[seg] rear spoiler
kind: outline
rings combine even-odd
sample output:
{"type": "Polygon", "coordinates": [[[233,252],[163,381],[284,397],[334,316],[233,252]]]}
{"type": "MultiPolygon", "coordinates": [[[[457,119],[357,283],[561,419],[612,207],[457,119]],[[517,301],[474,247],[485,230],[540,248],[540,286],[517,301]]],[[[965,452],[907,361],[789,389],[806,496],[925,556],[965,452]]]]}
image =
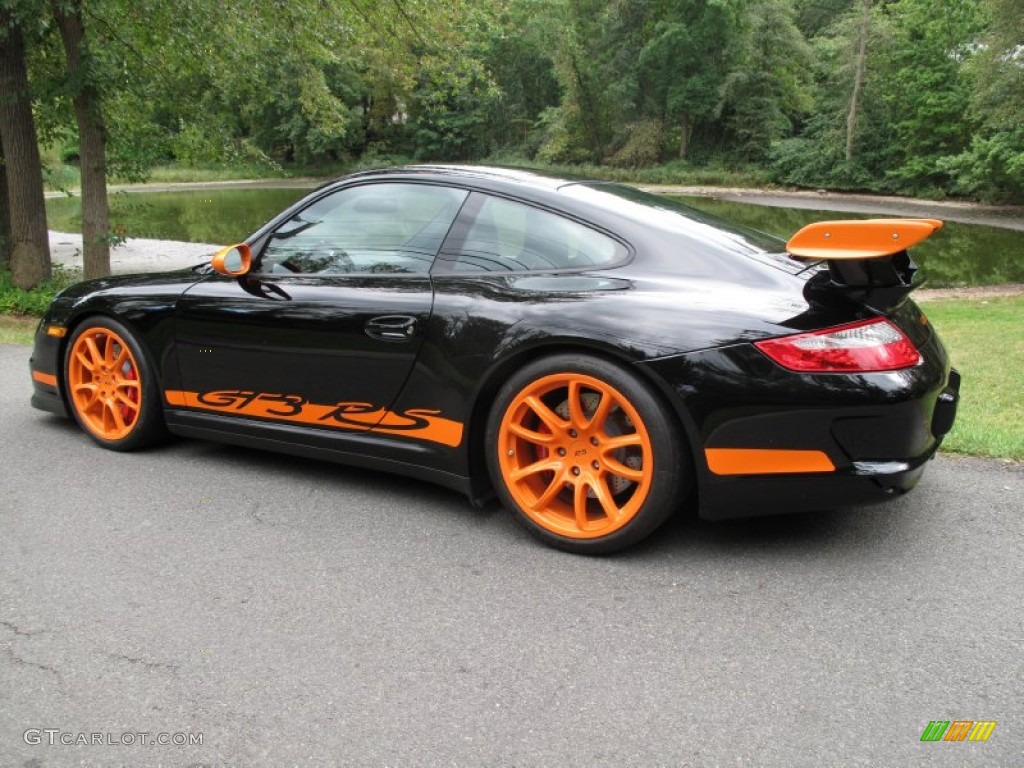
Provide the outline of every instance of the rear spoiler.
{"type": "Polygon", "coordinates": [[[840,295],[856,302],[865,304],[879,311],[884,311],[897,305],[923,281],[913,282],[917,267],[911,259],[907,249],[925,240],[944,225],[942,221],[930,219],[872,219],[816,222],[803,228],[787,242],[787,250],[791,255],[801,258],[827,261],[829,272],[816,275],[808,281],[804,296],[813,303],[828,304],[840,295]]]}

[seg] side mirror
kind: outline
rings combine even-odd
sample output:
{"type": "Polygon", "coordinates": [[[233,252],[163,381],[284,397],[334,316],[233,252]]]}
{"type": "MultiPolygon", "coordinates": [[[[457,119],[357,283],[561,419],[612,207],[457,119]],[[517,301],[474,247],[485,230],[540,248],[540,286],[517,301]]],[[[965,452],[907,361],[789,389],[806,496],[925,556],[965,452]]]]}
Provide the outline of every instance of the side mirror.
{"type": "Polygon", "coordinates": [[[251,249],[245,242],[221,249],[212,257],[211,264],[214,270],[220,274],[237,277],[247,274],[251,266],[251,249]]]}

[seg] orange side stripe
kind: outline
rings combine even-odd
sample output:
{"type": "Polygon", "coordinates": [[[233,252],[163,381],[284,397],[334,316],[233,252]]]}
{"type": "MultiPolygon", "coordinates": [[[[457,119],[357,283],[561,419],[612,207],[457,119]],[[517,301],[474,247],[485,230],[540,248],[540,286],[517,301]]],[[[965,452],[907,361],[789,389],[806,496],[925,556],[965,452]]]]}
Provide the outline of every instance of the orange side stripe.
{"type": "Polygon", "coordinates": [[[32,378],[37,382],[56,388],[58,387],[57,377],[52,374],[48,374],[38,371],[32,371],[32,378]]]}
{"type": "Polygon", "coordinates": [[[190,405],[185,392],[181,391],[165,390],[164,394],[166,400],[169,405],[182,407],[190,405]]]}
{"type": "Polygon", "coordinates": [[[192,408],[260,418],[280,422],[289,422],[360,431],[366,430],[440,443],[452,447],[460,445],[463,435],[463,424],[441,417],[435,409],[410,409],[400,413],[382,410],[364,403],[341,403],[330,405],[306,402],[301,396],[229,391],[202,394],[188,391],[164,390],[165,401],[171,406],[192,408]]]}
{"type": "Polygon", "coordinates": [[[741,449],[707,448],[705,452],[709,468],[715,475],[739,475],[801,473],[821,473],[835,471],[835,466],[824,452],[813,450],[741,449]]]}

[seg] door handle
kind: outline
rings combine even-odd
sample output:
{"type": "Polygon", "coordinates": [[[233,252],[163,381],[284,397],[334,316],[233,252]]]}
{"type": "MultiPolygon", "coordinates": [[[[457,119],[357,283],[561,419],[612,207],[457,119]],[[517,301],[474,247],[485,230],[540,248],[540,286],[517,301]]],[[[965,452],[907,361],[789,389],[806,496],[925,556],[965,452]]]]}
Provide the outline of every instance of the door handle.
{"type": "Polygon", "coordinates": [[[414,336],[416,327],[416,318],[402,315],[379,316],[368,321],[364,327],[365,333],[369,336],[383,341],[396,342],[408,341],[414,336]]]}

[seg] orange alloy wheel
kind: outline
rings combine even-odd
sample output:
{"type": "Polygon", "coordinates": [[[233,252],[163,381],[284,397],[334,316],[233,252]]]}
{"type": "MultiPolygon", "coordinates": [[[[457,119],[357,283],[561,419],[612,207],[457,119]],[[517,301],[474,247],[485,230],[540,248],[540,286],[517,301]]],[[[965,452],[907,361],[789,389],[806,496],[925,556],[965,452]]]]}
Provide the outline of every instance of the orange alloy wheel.
{"type": "Polygon", "coordinates": [[[505,485],[517,505],[535,523],[554,534],[577,539],[590,539],[605,536],[625,527],[638,513],[648,496],[654,474],[652,446],[648,431],[635,408],[618,390],[597,378],[577,373],[557,373],[534,380],[514,397],[503,416],[498,435],[499,466],[505,485]]]}
{"type": "Polygon", "coordinates": [[[142,402],[142,384],[137,363],[125,341],[114,331],[100,326],[84,330],[76,339],[68,357],[68,390],[75,409],[82,423],[99,438],[110,441],[122,440],[131,433],[140,418],[142,402]]]}

